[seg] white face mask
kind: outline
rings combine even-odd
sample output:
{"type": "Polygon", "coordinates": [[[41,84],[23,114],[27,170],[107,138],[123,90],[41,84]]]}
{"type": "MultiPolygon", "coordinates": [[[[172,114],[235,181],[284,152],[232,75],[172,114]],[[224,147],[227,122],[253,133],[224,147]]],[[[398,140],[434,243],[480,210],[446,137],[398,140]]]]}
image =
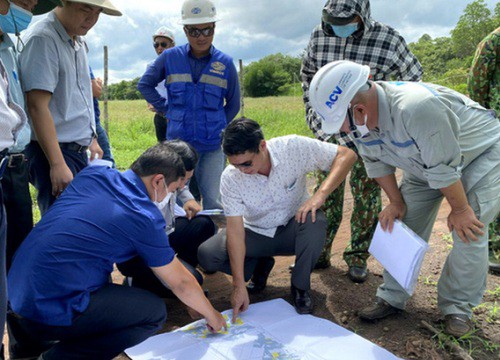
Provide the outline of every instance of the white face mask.
{"type": "Polygon", "coordinates": [[[363,137],[369,133],[370,131],[367,126],[366,124],[367,120],[367,116],[366,113],[364,119],[364,123],[363,125],[359,125],[355,124],[357,132],[360,135],[354,137],[363,137]]]}
{"type": "Polygon", "coordinates": [[[361,138],[367,135],[370,131],[366,124],[367,124],[367,114],[365,114],[364,121],[363,119],[364,123],[363,125],[357,125],[354,120],[354,115],[350,116],[349,115],[349,119],[350,127],[349,126],[350,131],[354,137],[355,138],[361,138]]]}
{"type": "Polygon", "coordinates": [[[167,185],[164,183],[165,189],[167,190],[167,194],[163,200],[159,202],[157,200],[157,192],[155,188],[155,200],[153,201],[154,203],[161,212],[163,213],[164,209],[168,207],[167,206],[172,195],[172,193],[168,191],[167,185]]]}

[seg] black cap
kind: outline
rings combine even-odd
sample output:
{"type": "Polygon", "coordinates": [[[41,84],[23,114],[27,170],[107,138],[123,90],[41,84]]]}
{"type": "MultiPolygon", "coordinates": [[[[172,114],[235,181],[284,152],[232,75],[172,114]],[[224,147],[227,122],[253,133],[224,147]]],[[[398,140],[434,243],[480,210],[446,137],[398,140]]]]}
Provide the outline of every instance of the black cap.
{"type": "Polygon", "coordinates": [[[33,15],[39,15],[44,14],[50,11],[56,7],[57,6],[62,6],[62,4],[61,0],[38,0],[38,2],[35,6],[33,10],[33,15]]]}
{"type": "Polygon", "coordinates": [[[357,16],[358,15],[354,14],[348,17],[335,17],[330,15],[327,11],[323,10],[322,19],[324,22],[333,25],[345,25],[353,22],[357,16]]]}

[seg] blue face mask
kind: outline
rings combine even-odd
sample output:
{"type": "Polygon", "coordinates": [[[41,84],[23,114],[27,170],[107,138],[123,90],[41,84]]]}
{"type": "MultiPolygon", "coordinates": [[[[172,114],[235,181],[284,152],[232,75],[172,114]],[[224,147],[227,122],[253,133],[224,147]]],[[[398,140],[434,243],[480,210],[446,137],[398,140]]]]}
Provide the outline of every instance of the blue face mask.
{"type": "Polygon", "coordinates": [[[343,25],[331,25],[331,26],[333,30],[336,35],[342,38],[346,38],[348,37],[358,30],[359,24],[357,23],[349,23],[351,24],[343,25]]]}
{"type": "Polygon", "coordinates": [[[30,23],[32,18],[32,13],[12,3],[11,2],[9,12],[5,15],[0,15],[0,26],[1,30],[5,33],[10,33],[17,34],[22,31],[26,29],[30,23]]]}

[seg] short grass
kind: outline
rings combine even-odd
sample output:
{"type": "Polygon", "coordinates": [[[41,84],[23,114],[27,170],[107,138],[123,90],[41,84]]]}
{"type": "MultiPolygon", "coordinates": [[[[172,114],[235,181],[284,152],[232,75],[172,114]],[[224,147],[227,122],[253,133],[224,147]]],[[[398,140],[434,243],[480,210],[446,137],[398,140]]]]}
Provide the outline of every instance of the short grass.
{"type": "MultiPolygon", "coordinates": [[[[109,121],[109,136],[117,166],[121,170],[128,168],[133,161],[145,150],[156,142],[153,120],[154,114],[147,109],[145,100],[134,100],[132,101],[112,101],[108,103],[109,121]]],[[[284,96],[282,97],[252,98],[245,99],[243,109],[244,115],[259,122],[267,139],[288,134],[297,134],[307,136],[313,136],[305,122],[304,105],[300,96],[284,96]]],[[[101,112],[104,106],[101,102],[101,112]]]]}

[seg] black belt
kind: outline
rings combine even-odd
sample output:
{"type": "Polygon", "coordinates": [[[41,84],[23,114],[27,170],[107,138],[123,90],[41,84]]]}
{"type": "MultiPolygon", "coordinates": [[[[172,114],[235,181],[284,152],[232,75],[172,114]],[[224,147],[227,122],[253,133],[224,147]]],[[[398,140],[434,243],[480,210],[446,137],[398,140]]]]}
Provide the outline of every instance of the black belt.
{"type": "Polygon", "coordinates": [[[24,153],[9,153],[8,156],[9,157],[8,160],[7,167],[12,168],[14,168],[26,161],[27,161],[27,159],[24,153]]]}
{"type": "Polygon", "coordinates": [[[72,151],[80,153],[85,152],[88,148],[88,146],[84,146],[79,144],[75,142],[71,142],[67,143],[59,143],[60,148],[66,150],[72,151]]]}

